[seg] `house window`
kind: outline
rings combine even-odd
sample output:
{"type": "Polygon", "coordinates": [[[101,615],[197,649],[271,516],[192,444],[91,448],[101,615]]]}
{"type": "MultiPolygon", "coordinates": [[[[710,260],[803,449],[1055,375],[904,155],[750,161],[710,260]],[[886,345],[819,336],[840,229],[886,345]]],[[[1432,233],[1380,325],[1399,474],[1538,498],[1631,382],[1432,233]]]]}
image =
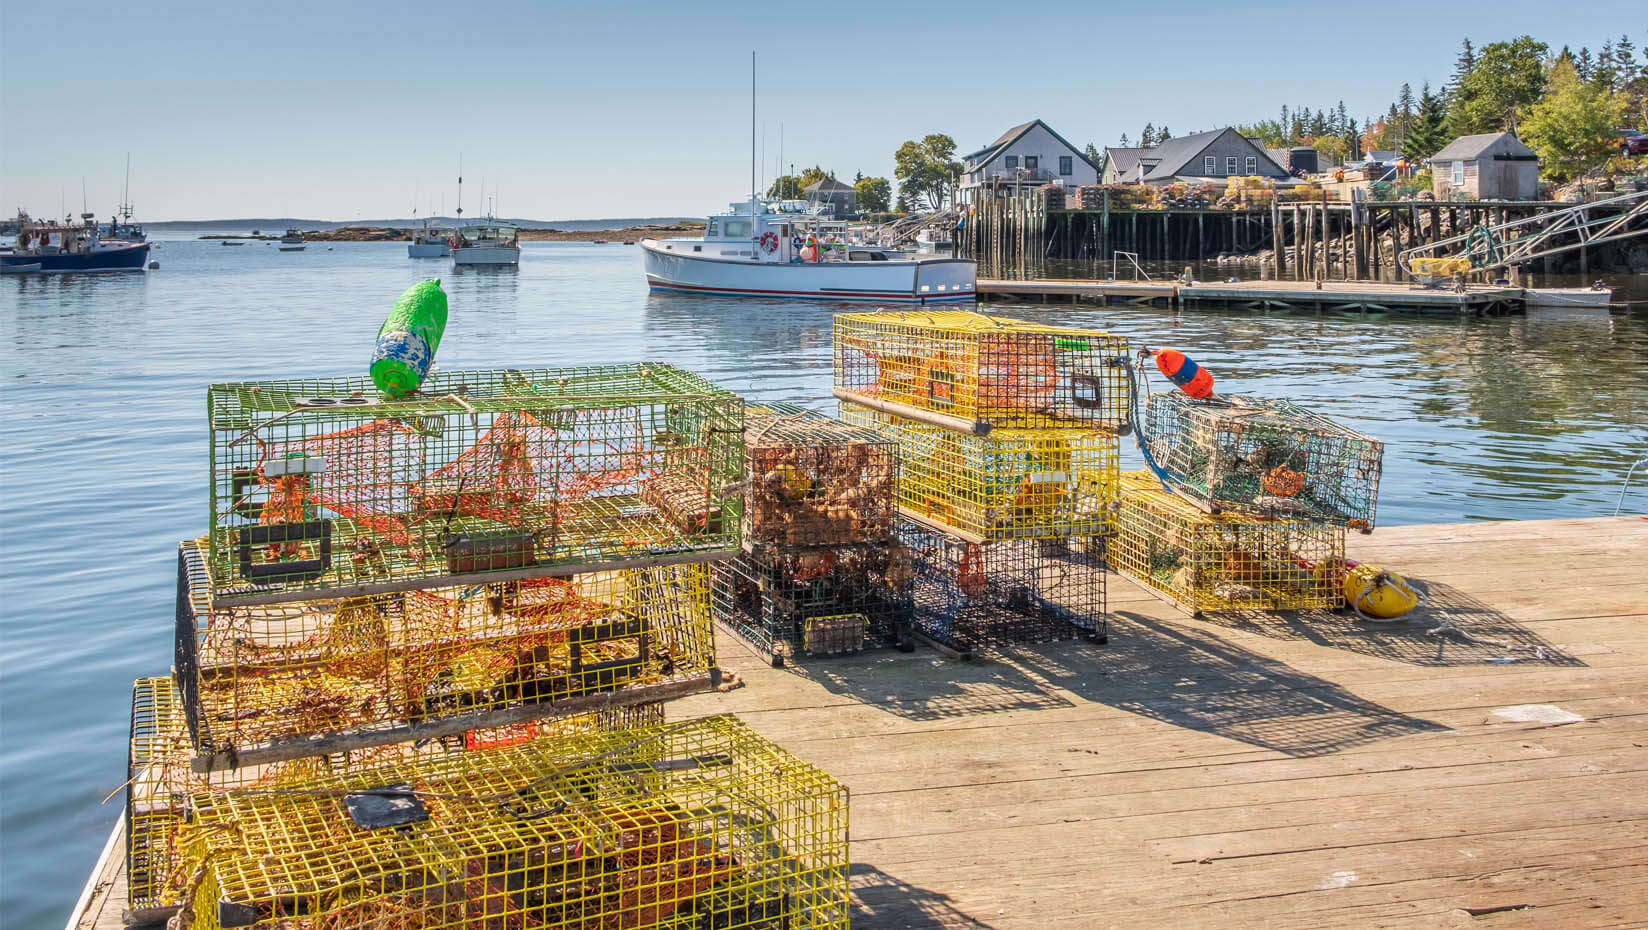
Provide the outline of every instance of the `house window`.
{"type": "Polygon", "coordinates": [[[1024,166],[1027,171],[1033,172],[1037,170],[1039,165],[1039,156],[1024,156],[1024,166]]]}
{"type": "Polygon", "coordinates": [[[1456,160],[1452,162],[1451,183],[1455,186],[1463,186],[1464,182],[1464,162],[1456,160]]]}
{"type": "Polygon", "coordinates": [[[1209,176],[1215,175],[1217,171],[1217,160],[1215,156],[1206,156],[1204,159],[1204,175],[1209,176]]]}
{"type": "Polygon", "coordinates": [[[1068,176],[1073,174],[1073,156],[1059,156],[1059,174],[1068,176]]]}
{"type": "Polygon", "coordinates": [[[1245,160],[1245,171],[1246,175],[1251,176],[1256,174],[1256,156],[1247,156],[1245,160]]]}
{"type": "Polygon", "coordinates": [[[1016,170],[1018,166],[1018,156],[1012,155],[1005,156],[1005,166],[1008,171],[1016,170]]]}
{"type": "Polygon", "coordinates": [[[1225,160],[1225,171],[1227,175],[1236,175],[1238,168],[1238,156],[1227,156],[1225,160]]]}

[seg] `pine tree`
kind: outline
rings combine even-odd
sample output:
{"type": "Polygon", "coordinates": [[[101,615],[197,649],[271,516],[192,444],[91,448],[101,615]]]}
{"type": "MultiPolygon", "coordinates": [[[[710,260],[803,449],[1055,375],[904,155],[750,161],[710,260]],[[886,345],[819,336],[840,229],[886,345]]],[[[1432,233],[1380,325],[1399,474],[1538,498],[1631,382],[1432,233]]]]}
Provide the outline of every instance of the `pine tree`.
{"type": "Polygon", "coordinates": [[[1433,93],[1428,82],[1423,83],[1417,111],[1411,123],[1409,131],[1402,141],[1400,150],[1403,157],[1410,162],[1418,162],[1433,155],[1446,144],[1445,115],[1445,105],[1440,96],[1433,93]]]}
{"type": "Polygon", "coordinates": [[[1165,125],[1157,132],[1157,138],[1158,144],[1166,141],[1172,138],[1172,135],[1168,127],[1165,125]]]}
{"type": "Polygon", "coordinates": [[[1153,147],[1157,142],[1155,129],[1152,123],[1147,123],[1141,134],[1140,141],[1140,146],[1146,148],[1153,147]]]}
{"type": "Polygon", "coordinates": [[[1594,76],[1594,62],[1590,50],[1586,47],[1582,47],[1575,60],[1574,64],[1577,75],[1584,81],[1591,81],[1594,76]]]}
{"type": "Polygon", "coordinates": [[[1358,128],[1355,119],[1346,118],[1340,133],[1346,144],[1346,158],[1351,161],[1358,160],[1362,157],[1362,150],[1358,128]]]}
{"type": "Polygon", "coordinates": [[[1609,91],[1613,90],[1618,82],[1619,72],[1615,57],[1615,50],[1612,41],[1606,41],[1598,54],[1592,82],[1598,87],[1609,91]]]}
{"type": "Polygon", "coordinates": [[[1291,125],[1291,120],[1289,108],[1285,103],[1281,107],[1279,120],[1278,124],[1282,129],[1285,133],[1291,125]]]}
{"type": "Polygon", "coordinates": [[[1334,129],[1336,132],[1343,133],[1354,130],[1354,121],[1349,118],[1347,108],[1343,100],[1340,99],[1335,110],[1335,124],[1334,129]]]}
{"type": "Polygon", "coordinates": [[[1124,148],[1130,147],[1127,134],[1124,132],[1121,136],[1119,142],[1119,147],[1124,148]]]}
{"type": "Polygon", "coordinates": [[[1634,45],[1627,35],[1622,34],[1615,44],[1615,53],[1616,65],[1621,72],[1619,77],[1621,89],[1642,72],[1642,68],[1635,62],[1636,50],[1634,45]]]}
{"type": "Polygon", "coordinates": [[[1461,53],[1456,57],[1455,69],[1448,83],[1444,85],[1443,96],[1450,97],[1456,92],[1464,78],[1475,67],[1476,55],[1471,42],[1468,37],[1463,40],[1461,53]]]}

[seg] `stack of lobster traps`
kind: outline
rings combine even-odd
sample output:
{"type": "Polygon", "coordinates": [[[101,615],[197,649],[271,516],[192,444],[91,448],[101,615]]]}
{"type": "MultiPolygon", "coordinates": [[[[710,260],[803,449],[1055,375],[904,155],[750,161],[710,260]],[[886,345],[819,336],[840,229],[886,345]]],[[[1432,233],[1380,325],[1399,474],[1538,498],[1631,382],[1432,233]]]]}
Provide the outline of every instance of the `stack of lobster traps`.
{"type": "Polygon", "coordinates": [[[779,668],[791,657],[850,654],[881,645],[913,650],[912,563],[895,539],[899,446],[889,437],[789,404],[773,404],[745,410],[745,501],[740,552],[715,567],[712,586],[715,616],[779,668]]]}
{"type": "Polygon", "coordinates": [[[1104,565],[1104,538],[1114,531],[1118,472],[1118,431],[1131,412],[1127,341],[1102,331],[1055,327],[967,312],[837,314],[834,324],[835,391],[843,420],[895,441],[902,457],[898,491],[900,548],[914,560],[917,633],[945,647],[962,652],[1013,644],[1083,637],[1103,643],[1107,635],[1104,565]]]}
{"type": "Polygon", "coordinates": [[[719,685],[710,612],[711,565],[740,551],[744,401],[668,364],[595,368],[443,372],[408,397],[383,400],[365,378],[224,384],[209,388],[211,519],[206,535],[179,545],[174,676],[134,684],[126,812],[131,916],[141,922],[183,909],[199,927],[257,927],[846,927],[847,915],[845,796],[835,783],[729,718],[666,723],[663,702],[719,685]]]}
{"type": "Polygon", "coordinates": [[[1288,402],[1233,394],[1194,399],[1178,391],[1151,395],[1141,435],[1160,475],[1141,472],[1123,474],[1119,532],[1109,553],[1116,570],[1190,612],[1303,610],[1342,608],[1346,530],[1372,532],[1384,451],[1381,442],[1288,402]]]}

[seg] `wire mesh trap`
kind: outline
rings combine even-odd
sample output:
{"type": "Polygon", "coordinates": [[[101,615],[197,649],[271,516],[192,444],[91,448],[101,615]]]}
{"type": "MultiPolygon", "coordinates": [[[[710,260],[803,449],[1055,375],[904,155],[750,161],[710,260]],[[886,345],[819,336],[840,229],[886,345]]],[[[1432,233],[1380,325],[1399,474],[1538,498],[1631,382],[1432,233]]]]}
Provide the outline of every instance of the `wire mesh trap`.
{"type": "Polygon", "coordinates": [[[891,538],[878,543],[853,546],[794,549],[763,548],[738,555],[713,567],[712,598],[714,615],[779,666],[788,657],[850,654],[881,645],[907,650],[913,648],[911,587],[913,567],[909,552],[891,538]]]}
{"type": "Polygon", "coordinates": [[[191,819],[190,797],[212,790],[298,785],[329,775],[365,770],[392,763],[430,759],[458,752],[484,752],[540,738],[663,724],[665,706],[657,701],[502,727],[476,729],[447,739],[400,743],[345,753],[199,774],[191,771],[192,748],[180,693],[171,677],[153,677],[134,681],[126,794],[128,906],[132,912],[150,914],[178,907],[185,875],[178,873],[180,826],[191,819]]]}
{"type": "Polygon", "coordinates": [[[963,311],[891,313],[847,313],[834,316],[834,380],[840,399],[895,404],[991,425],[1027,428],[1081,427],[1114,429],[1128,421],[1131,404],[1128,377],[1128,348],[1125,338],[1098,330],[1057,327],[963,311]]]}
{"type": "Polygon", "coordinates": [[[1208,514],[1181,497],[1166,491],[1151,473],[1140,471],[1121,474],[1120,532],[1109,543],[1109,561],[1117,571],[1165,595],[1192,612],[1234,610],[1294,610],[1343,606],[1341,581],[1345,573],[1345,528],[1307,520],[1280,520],[1239,513],[1208,514]]]}
{"type": "Polygon", "coordinates": [[[975,543],[906,518],[899,523],[899,540],[913,554],[916,632],[953,649],[971,651],[1010,645],[1082,638],[1104,642],[1108,634],[1103,538],[1086,537],[1074,545],[1065,540],[1041,539],[975,543]]]}
{"type": "Polygon", "coordinates": [[[199,542],[180,546],[175,661],[188,724],[197,749],[258,759],[254,749],[319,734],[352,733],[396,738],[396,727],[473,718],[477,727],[519,721],[582,710],[575,699],[604,694],[608,705],[649,700],[659,685],[709,686],[715,659],[708,607],[708,565],[691,563],[358,597],[252,606],[219,606],[212,601],[199,542]]]}
{"type": "Polygon", "coordinates": [[[262,601],[338,590],[350,594],[412,587],[441,578],[508,570],[516,577],[551,573],[553,566],[734,548],[739,535],[742,400],[680,368],[652,363],[588,368],[442,372],[426,382],[420,395],[382,400],[368,378],[216,384],[207,391],[211,434],[211,562],[220,595],[257,594],[262,601]]]}
{"type": "Polygon", "coordinates": [[[892,535],[899,458],[897,443],[885,437],[788,403],[746,408],[744,431],[746,496],[742,534],[745,545],[835,546],[884,540],[892,535]]]}
{"type": "Polygon", "coordinates": [[[730,716],[525,743],[484,755],[462,755],[313,780],[292,791],[227,790],[199,796],[188,835],[186,866],[200,869],[200,884],[185,890],[197,928],[250,927],[287,930],[334,928],[562,928],[566,930],[739,928],[845,930],[849,920],[847,797],[845,789],[823,772],[793,757],[730,716]]]}
{"type": "Polygon", "coordinates": [[[1151,452],[1179,492],[1206,510],[1263,514],[1275,517],[1324,520],[1369,533],[1374,525],[1384,444],[1285,400],[1226,394],[1200,401],[1174,391],[1150,395],[1146,415],[1151,452]]]}
{"type": "Polygon", "coordinates": [[[846,422],[874,430],[898,443],[902,455],[899,477],[899,505],[909,512],[987,540],[1089,536],[1114,532],[1114,507],[1119,469],[1119,440],[1115,434],[1096,430],[1048,429],[996,429],[982,437],[842,402],[841,415],[846,422]]]}

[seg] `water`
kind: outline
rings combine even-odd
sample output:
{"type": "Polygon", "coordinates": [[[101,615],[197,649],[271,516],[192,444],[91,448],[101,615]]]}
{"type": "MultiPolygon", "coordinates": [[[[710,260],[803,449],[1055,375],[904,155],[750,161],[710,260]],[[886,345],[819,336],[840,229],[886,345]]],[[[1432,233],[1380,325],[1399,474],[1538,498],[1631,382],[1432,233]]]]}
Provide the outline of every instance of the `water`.
{"type": "MultiPolygon", "coordinates": [[[[441,276],[453,310],[439,360],[444,367],[550,366],[653,358],[693,369],[750,397],[830,406],[830,305],[647,295],[635,247],[548,243],[526,244],[520,270],[453,272],[447,260],[408,261],[403,244],[313,244],[303,253],[278,253],[273,245],[167,241],[154,255],[162,269],[147,275],[0,278],[0,367],[7,384],[0,405],[0,656],[0,926],[54,927],[70,908],[119,809],[98,803],[123,780],[131,679],[166,672],[171,656],[175,543],[206,528],[204,389],[209,380],[364,373],[376,330],[396,295],[422,276],[441,276]]],[[[1105,326],[1149,345],[1179,347],[1217,374],[1221,389],[1287,395],[1387,440],[1381,524],[1611,514],[1628,464],[1648,450],[1648,307],[1638,303],[1625,317],[1474,320],[1161,311],[1055,305],[997,306],[1031,318],[1105,326]]],[[[1648,512],[1648,475],[1625,505],[1648,512]]],[[[1648,280],[1616,281],[1646,300],[1648,280]]]]}

